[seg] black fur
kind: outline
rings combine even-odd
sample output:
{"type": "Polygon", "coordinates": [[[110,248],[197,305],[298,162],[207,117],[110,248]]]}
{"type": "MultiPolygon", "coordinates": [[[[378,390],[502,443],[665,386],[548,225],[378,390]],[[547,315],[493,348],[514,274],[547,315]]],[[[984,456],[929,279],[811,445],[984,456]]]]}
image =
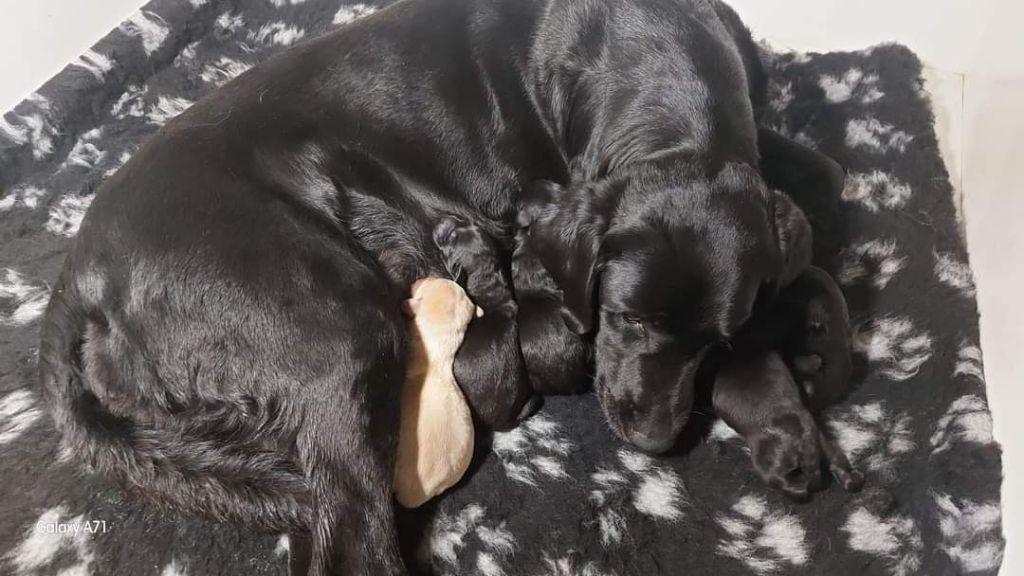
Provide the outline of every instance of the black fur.
{"type": "MultiPolygon", "coordinates": [[[[754,168],[759,164],[753,113],[759,90],[754,46],[733,13],[719,2],[692,0],[408,0],[276,55],[214,92],[168,123],[101,187],[85,218],[44,321],[40,365],[47,401],[66,446],[100,471],[148,497],[197,513],[309,532],[310,573],[403,574],[394,531],[391,478],[406,335],[399,304],[414,279],[446,273],[432,230],[444,215],[459,216],[498,238],[516,216],[518,190],[537,179],[556,182],[567,190],[531,227],[530,240],[564,295],[565,315],[577,333],[592,329],[601,307],[596,353],[598,391],[610,423],[621,436],[648,450],[664,450],[687,418],[693,371],[708,343],[728,335],[744,321],[761,286],[780,276],[782,261],[770,195],[754,168]]],[[[514,355],[515,335],[497,329],[473,332],[456,361],[489,347],[514,355]]]]}
{"type": "Polygon", "coordinates": [[[529,226],[544,207],[552,201],[553,184],[541,181],[531,184],[523,193],[512,260],[512,273],[516,298],[519,304],[519,330],[522,353],[533,389],[540,394],[570,394],[583,391],[589,386],[592,375],[592,341],[570,330],[562,317],[562,293],[540,260],[529,240],[529,226]]]}
{"type": "Polygon", "coordinates": [[[820,464],[823,457],[846,490],[858,490],[863,483],[863,476],[851,467],[846,458],[816,425],[814,414],[843,398],[849,390],[851,367],[848,314],[845,299],[832,278],[820,268],[807,267],[778,296],[767,301],[730,344],[732,352],[716,373],[712,397],[715,412],[747,440],[755,469],[767,483],[796,498],[805,499],[820,483],[820,464]]]}
{"type": "Polygon", "coordinates": [[[849,315],[845,298],[832,277],[819,268],[809,267],[780,295],[776,314],[785,314],[796,325],[783,347],[784,356],[800,386],[805,404],[813,413],[842,401],[849,391],[852,368],[849,315]]]}
{"type": "Polygon", "coordinates": [[[600,317],[595,337],[596,389],[612,429],[624,439],[650,452],[669,449],[690,415],[696,369],[712,345],[733,335],[750,316],[759,292],[774,289],[809,259],[810,233],[800,211],[785,196],[768,190],[753,166],[729,162],[712,176],[678,158],[661,159],[624,169],[620,175],[554,192],[550,204],[539,210],[530,228],[529,243],[563,290],[567,326],[584,334],[592,329],[591,315],[600,317]]]}
{"type": "Polygon", "coordinates": [[[534,397],[517,340],[518,329],[517,318],[518,304],[514,301],[506,264],[509,259],[506,252],[504,257],[495,242],[476,225],[454,217],[443,218],[435,229],[433,236],[451,276],[464,284],[467,294],[484,312],[483,316],[474,319],[470,324],[454,365],[454,374],[476,418],[506,428],[531,414],[539,406],[539,399],[534,397]]]}
{"type": "Polygon", "coordinates": [[[729,361],[716,374],[713,392],[713,403],[717,414],[743,437],[749,446],[754,468],[766,483],[799,500],[805,499],[821,485],[821,465],[824,458],[839,482],[849,491],[859,490],[863,484],[863,475],[851,466],[844,454],[835,447],[819,428],[811,414],[802,403],[800,393],[787,366],[778,352],[743,343],[738,345],[729,361]]]}

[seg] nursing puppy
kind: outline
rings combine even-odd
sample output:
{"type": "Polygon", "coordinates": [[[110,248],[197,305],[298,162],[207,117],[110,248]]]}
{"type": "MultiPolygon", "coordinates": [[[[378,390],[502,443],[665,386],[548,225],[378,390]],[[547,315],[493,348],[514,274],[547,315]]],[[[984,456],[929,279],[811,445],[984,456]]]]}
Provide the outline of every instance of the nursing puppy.
{"type": "Polygon", "coordinates": [[[427,278],[413,284],[411,298],[403,302],[403,309],[411,319],[411,329],[408,366],[402,391],[401,420],[395,468],[394,483],[396,498],[405,508],[415,508],[454,485],[461,479],[472,459],[474,444],[474,428],[470,411],[453,373],[454,359],[471,321],[483,315],[457,283],[445,279],[427,278]]]}
{"type": "Polygon", "coordinates": [[[508,256],[503,257],[495,240],[474,224],[456,217],[445,217],[434,229],[433,237],[451,277],[466,286],[466,290],[485,314],[470,324],[455,367],[455,376],[477,418],[486,421],[507,420],[514,409],[519,411],[517,420],[521,420],[534,412],[541,402],[533,393],[516,337],[519,332],[517,317],[519,307],[513,296],[507,273],[508,256]],[[494,380],[494,365],[518,367],[503,381],[494,380]]]}
{"type": "Polygon", "coordinates": [[[519,331],[523,356],[532,386],[538,394],[570,394],[584,391],[589,385],[592,372],[592,341],[571,331],[562,318],[562,294],[529,242],[529,228],[541,209],[553,199],[549,183],[537,182],[524,189],[516,224],[515,244],[512,260],[512,275],[516,297],[519,307],[519,331]]]}

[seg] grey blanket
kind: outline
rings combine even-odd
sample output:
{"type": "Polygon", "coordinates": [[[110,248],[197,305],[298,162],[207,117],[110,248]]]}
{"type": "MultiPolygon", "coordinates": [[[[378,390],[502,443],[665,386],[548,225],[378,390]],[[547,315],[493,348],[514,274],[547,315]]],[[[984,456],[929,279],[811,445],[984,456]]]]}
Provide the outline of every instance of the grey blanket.
{"type": "MultiPolygon", "coordinates": [[[[806,55],[764,52],[772,75],[772,126],[839,159],[850,171],[842,202],[844,229],[814,231],[829,238],[836,251],[817,257],[843,284],[856,327],[853,342],[859,364],[853,396],[825,417],[839,444],[868,475],[866,491],[851,496],[833,487],[807,504],[793,504],[758,481],[734,432],[711,418],[697,418],[685,449],[663,458],[645,457],[611,436],[591,395],[549,399],[541,413],[515,431],[481,437],[471,474],[454,490],[422,510],[398,515],[409,566],[437,574],[525,575],[732,574],[912,575],[996,574],[1003,554],[999,494],[1001,467],[987,406],[972,278],[920,77],[921,65],[913,54],[900,46],[882,46],[860,52],[806,55]]],[[[65,254],[97,186],[166,120],[276,50],[378,8],[339,0],[154,0],[0,120],[0,491],[0,574],[127,575],[284,574],[288,541],[280,535],[182,517],[147,505],[66,463],[40,400],[35,367],[39,317],[65,254]]]]}

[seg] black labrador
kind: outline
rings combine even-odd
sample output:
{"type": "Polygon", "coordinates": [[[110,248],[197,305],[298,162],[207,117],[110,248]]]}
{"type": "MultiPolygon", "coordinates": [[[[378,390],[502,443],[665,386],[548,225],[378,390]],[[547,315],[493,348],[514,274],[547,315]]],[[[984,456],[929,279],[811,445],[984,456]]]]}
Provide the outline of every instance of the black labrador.
{"type": "MultiPolygon", "coordinates": [[[[759,159],[754,110],[764,90],[755,47],[735,14],[717,0],[405,0],[322,37],[299,43],[238,77],[168,123],[101,187],[81,226],[45,315],[39,360],[44,393],[65,447],[97,470],[150,499],[211,516],[307,533],[311,574],[404,574],[394,527],[391,482],[406,337],[400,302],[416,278],[446,273],[432,229],[447,214],[475,223],[493,237],[509,236],[518,210],[518,190],[539,179],[556,183],[559,196],[531,226],[530,236],[564,296],[564,316],[577,334],[597,327],[597,380],[602,404],[619,435],[648,450],[663,450],[688,417],[693,370],[707,348],[742,325],[758,292],[784,278],[785,222],[776,217],[785,198],[769,192],[756,169],[759,159]]],[[[467,370],[489,371],[490,397],[504,407],[488,418],[494,427],[512,426],[530,398],[521,392],[522,356],[514,349],[467,370]]],[[[501,333],[496,347],[517,341],[501,333]]]]}

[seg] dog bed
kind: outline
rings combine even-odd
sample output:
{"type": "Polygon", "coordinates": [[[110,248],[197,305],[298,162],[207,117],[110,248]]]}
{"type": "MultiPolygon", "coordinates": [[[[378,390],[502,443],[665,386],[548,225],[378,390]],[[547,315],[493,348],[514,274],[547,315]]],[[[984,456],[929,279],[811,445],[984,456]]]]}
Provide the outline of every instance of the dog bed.
{"type": "MultiPolygon", "coordinates": [[[[698,413],[681,449],[666,457],[647,457],[612,437],[592,395],[550,398],[539,414],[514,431],[481,437],[471,473],[456,489],[421,510],[399,513],[400,531],[409,566],[436,574],[551,575],[996,574],[1002,557],[999,448],[993,441],[984,384],[974,289],[945,168],[940,158],[918,59],[904,47],[887,44],[859,52],[820,54],[764,53],[772,77],[769,122],[775,128],[834,157],[850,170],[835,226],[818,221],[816,231],[832,248],[816,256],[839,279],[850,301],[858,368],[853,396],[825,416],[839,444],[867,474],[866,490],[852,496],[833,486],[806,504],[794,504],[758,481],[734,432],[698,413]]],[[[380,8],[370,4],[344,4],[339,0],[153,0],[0,120],[0,494],[0,574],[265,575],[286,573],[287,537],[180,516],[141,504],[114,487],[78,471],[57,448],[55,433],[42,406],[35,372],[39,320],[67,249],[97,186],[169,117],[278,49],[380,8]]]]}

